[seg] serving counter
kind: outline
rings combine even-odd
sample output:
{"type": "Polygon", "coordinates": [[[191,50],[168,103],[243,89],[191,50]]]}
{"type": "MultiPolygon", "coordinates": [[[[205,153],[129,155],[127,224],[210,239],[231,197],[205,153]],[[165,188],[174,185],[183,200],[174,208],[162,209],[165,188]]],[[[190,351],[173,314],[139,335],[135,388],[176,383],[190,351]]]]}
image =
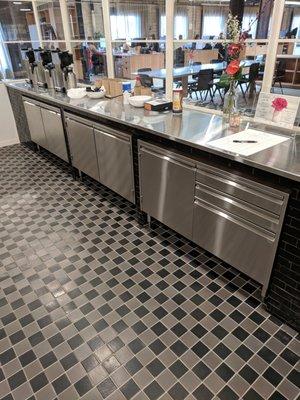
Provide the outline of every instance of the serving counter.
{"type": "MultiPolygon", "coordinates": [[[[300,222],[300,137],[294,137],[282,143],[249,156],[242,156],[223,150],[217,149],[210,144],[214,140],[232,134],[220,116],[185,109],[181,116],[168,112],[164,113],[150,112],[123,104],[122,99],[106,100],[71,100],[65,95],[32,88],[23,83],[11,83],[7,85],[15,113],[19,128],[21,142],[32,141],[64,159],[73,167],[105,185],[136,205],[141,215],[153,217],[247,275],[262,285],[262,295],[269,310],[293,326],[299,329],[299,302],[300,222]],[[49,119],[49,115],[57,123],[56,129],[49,119]],[[27,115],[28,127],[23,126],[27,115]],[[37,128],[38,120],[43,124],[37,128]],[[61,145],[55,148],[54,143],[61,145]]],[[[262,125],[250,124],[258,130],[284,134],[262,125]]],[[[247,125],[245,121],[241,129],[247,125]]]]}

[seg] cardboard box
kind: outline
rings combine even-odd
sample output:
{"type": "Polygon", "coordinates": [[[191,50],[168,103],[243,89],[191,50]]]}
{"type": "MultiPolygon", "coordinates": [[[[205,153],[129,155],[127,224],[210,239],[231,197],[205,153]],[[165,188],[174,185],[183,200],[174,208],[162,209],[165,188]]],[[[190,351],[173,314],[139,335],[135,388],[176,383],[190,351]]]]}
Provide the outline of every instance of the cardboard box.
{"type": "Polygon", "coordinates": [[[164,111],[171,110],[172,108],[172,102],[169,101],[164,99],[155,99],[145,103],[144,108],[149,111],[164,111]]]}

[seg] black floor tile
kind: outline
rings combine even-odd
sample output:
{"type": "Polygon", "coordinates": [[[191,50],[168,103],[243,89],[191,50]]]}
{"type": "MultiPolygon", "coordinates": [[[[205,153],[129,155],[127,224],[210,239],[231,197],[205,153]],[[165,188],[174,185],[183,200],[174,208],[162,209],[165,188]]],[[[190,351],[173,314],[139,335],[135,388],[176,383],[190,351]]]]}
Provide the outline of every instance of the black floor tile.
{"type": "Polygon", "coordinates": [[[87,178],[82,182],[74,180],[65,164],[46,152],[38,154],[27,148],[19,145],[0,149],[1,184],[0,189],[0,268],[1,282],[0,375],[2,400],[25,400],[21,386],[29,396],[30,400],[95,399],[159,400],[165,398],[176,400],[237,399],[237,385],[245,400],[267,399],[258,379],[266,380],[272,389],[269,398],[273,400],[297,400],[299,375],[296,369],[299,358],[297,333],[266,312],[258,296],[258,285],[232,268],[157,222],[151,229],[139,224],[134,206],[99,184],[87,178]]]}

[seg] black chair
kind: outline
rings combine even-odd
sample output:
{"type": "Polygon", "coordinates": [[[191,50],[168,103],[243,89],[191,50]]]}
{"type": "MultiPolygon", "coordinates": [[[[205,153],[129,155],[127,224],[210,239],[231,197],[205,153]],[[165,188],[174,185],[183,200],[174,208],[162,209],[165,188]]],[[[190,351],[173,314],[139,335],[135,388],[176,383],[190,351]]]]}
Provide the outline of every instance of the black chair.
{"type": "Polygon", "coordinates": [[[164,88],[162,87],[155,87],[153,84],[153,78],[150,77],[145,73],[153,70],[150,68],[141,68],[137,70],[138,74],[139,74],[142,86],[152,88],[150,89],[154,92],[158,92],[164,88]]]}
{"type": "MultiPolygon", "coordinates": [[[[210,60],[210,63],[213,64],[217,64],[222,62],[222,60],[217,59],[214,59],[210,60]]],[[[216,78],[221,76],[223,71],[221,70],[219,71],[214,71],[214,75],[216,78]]]]}
{"type": "Polygon", "coordinates": [[[253,85],[256,92],[256,87],[255,83],[259,76],[260,63],[252,63],[249,69],[249,74],[244,76],[243,77],[243,78],[238,81],[238,85],[240,88],[244,98],[246,101],[246,94],[250,88],[251,85],[253,85]],[[243,85],[246,84],[246,90],[244,90],[243,85]]]}
{"type": "MultiPolygon", "coordinates": [[[[196,61],[198,62],[193,62],[193,66],[200,65],[202,65],[202,62],[196,61]]],[[[193,75],[192,76],[192,80],[195,80],[196,82],[198,75],[199,74],[195,74],[193,75]]],[[[192,83],[192,82],[193,81],[189,82],[192,83]]]]}
{"type": "Polygon", "coordinates": [[[213,69],[207,69],[205,70],[201,70],[197,75],[197,81],[194,83],[189,84],[188,89],[188,93],[191,98],[193,93],[197,94],[196,95],[197,100],[198,98],[198,93],[199,93],[201,101],[206,101],[208,94],[210,95],[211,102],[213,99],[212,87],[213,83],[213,69]],[[203,98],[202,93],[206,91],[204,99],[203,98]]]}
{"type": "Polygon", "coordinates": [[[153,70],[150,68],[141,68],[137,70],[138,74],[139,74],[142,86],[149,87],[151,88],[153,85],[153,78],[149,77],[146,73],[145,75],[144,72],[148,72],[153,70]]]}
{"type": "Polygon", "coordinates": [[[213,100],[211,101],[214,101],[215,94],[218,92],[219,95],[222,102],[223,104],[225,95],[229,89],[229,84],[224,86],[224,84],[220,84],[219,79],[214,79],[211,84],[213,89],[212,92],[213,100]]]}
{"type": "Polygon", "coordinates": [[[184,65],[185,54],[183,49],[184,48],[180,47],[176,49],[174,53],[174,66],[177,67],[183,67],[184,65]]]}
{"type": "Polygon", "coordinates": [[[284,81],[286,72],[286,61],[284,60],[279,60],[276,64],[276,68],[275,73],[273,77],[272,92],[276,83],[278,83],[281,90],[281,94],[283,94],[283,90],[282,83],[284,81]]]}
{"type": "Polygon", "coordinates": [[[96,76],[97,75],[104,73],[104,59],[103,55],[102,55],[95,53],[94,53],[91,58],[91,59],[93,66],[93,72],[96,76]]]}

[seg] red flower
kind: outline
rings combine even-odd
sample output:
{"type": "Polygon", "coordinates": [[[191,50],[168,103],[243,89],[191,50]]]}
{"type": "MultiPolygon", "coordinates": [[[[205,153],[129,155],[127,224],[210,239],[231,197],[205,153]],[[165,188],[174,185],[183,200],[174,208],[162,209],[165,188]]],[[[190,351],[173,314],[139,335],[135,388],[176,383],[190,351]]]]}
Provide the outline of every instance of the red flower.
{"type": "Polygon", "coordinates": [[[242,45],[233,43],[231,44],[227,47],[227,51],[228,55],[233,57],[238,56],[241,49],[241,46],[242,45]]]}
{"type": "Polygon", "coordinates": [[[234,60],[230,62],[226,69],[226,73],[229,75],[233,76],[234,75],[239,71],[240,67],[240,61],[238,60],[234,60]]]}
{"type": "Polygon", "coordinates": [[[277,97],[272,102],[272,107],[277,111],[281,111],[285,108],[286,108],[288,104],[287,100],[283,98],[277,97]]]}

